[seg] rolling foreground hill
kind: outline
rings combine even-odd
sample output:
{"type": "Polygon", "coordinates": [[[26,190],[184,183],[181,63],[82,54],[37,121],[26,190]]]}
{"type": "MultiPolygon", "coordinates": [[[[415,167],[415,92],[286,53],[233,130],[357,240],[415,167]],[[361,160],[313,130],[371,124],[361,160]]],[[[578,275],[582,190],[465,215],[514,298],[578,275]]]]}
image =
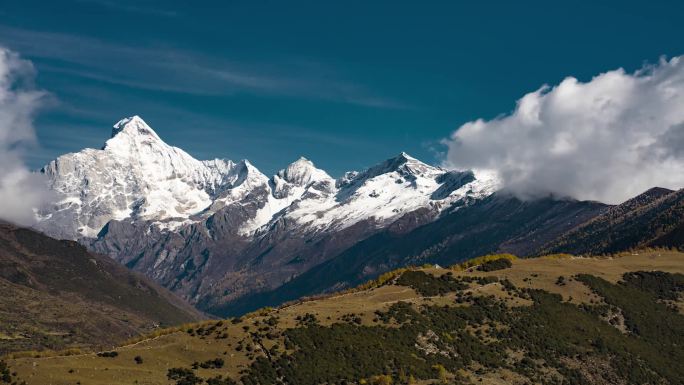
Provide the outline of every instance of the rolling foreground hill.
{"type": "Polygon", "coordinates": [[[628,253],[600,258],[580,258],[560,255],[525,260],[502,256],[483,258],[449,270],[439,267],[397,270],[354,291],[257,312],[238,318],[191,325],[98,354],[6,360],[5,376],[8,381],[32,385],[187,384],[434,384],[684,384],[684,300],[684,253],[659,250],[628,253]]]}
{"type": "Polygon", "coordinates": [[[15,351],[111,346],[138,334],[158,328],[201,319],[200,313],[148,279],[130,271],[107,257],[89,253],[84,247],[73,241],[58,241],[33,231],[16,227],[8,224],[0,223],[0,331],[0,354],[15,351]]]}

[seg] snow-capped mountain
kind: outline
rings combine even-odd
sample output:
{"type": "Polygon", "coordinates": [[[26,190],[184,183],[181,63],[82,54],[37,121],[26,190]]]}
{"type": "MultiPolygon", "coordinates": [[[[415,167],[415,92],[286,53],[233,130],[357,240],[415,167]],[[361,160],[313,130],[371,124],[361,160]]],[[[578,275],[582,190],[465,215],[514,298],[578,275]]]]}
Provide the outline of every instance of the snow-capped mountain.
{"type": "Polygon", "coordinates": [[[429,207],[438,212],[462,198],[488,196],[497,186],[494,178],[476,179],[472,172],[451,172],[428,165],[404,153],[362,172],[349,172],[337,181],[303,156],[269,179],[247,160],[236,163],[226,159],[199,161],[180,149],[167,144],[138,116],[121,120],[115,124],[110,138],[101,150],[89,149],[61,156],[43,168],[52,189],[62,197],[56,204],[41,211],[39,228],[54,235],[76,239],[83,237],[94,238],[109,221],[126,219],[151,221],[159,228],[173,230],[184,224],[201,221],[227,206],[253,203],[256,208],[235,230],[242,235],[253,235],[273,221],[283,217],[311,230],[338,230],[371,218],[382,224],[422,207],[429,207]]]}
{"type": "Polygon", "coordinates": [[[88,149],[61,156],[42,168],[51,187],[60,197],[56,203],[41,210],[37,227],[50,235],[78,240],[95,251],[106,254],[134,269],[142,272],[205,309],[217,306],[256,291],[270,290],[337,255],[346,249],[381,230],[408,231],[491,195],[498,187],[498,180],[490,175],[477,175],[470,171],[451,171],[428,165],[404,153],[360,172],[348,172],[337,180],[305,158],[300,158],[271,177],[266,176],[247,160],[235,162],[225,159],[198,161],[182,150],[167,144],[138,116],[119,121],[102,149],[88,149]]]}
{"type": "MultiPolygon", "coordinates": [[[[335,182],[322,171],[316,170],[319,175],[325,175],[309,184],[302,195],[286,208],[282,215],[301,225],[312,229],[337,230],[348,227],[362,220],[374,219],[381,226],[394,220],[405,214],[421,208],[429,208],[437,213],[454,203],[468,197],[473,198],[481,197],[491,194],[496,185],[493,179],[483,180],[475,179],[472,172],[449,172],[423,163],[405,153],[401,154],[363,172],[351,172],[335,182]]],[[[306,167],[315,170],[310,162],[306,161],[306,167]]]]}
{"type": "Polygon", "coordinates": [[[112,135],[101,150],[89,149],[61,156],[44,167],[42,171],[47,175],[51,187],[61,198],[54,206],[44,208],[40,214],[40,228],[49,233],[69,238],[94,237],[110,220],[135,219],[152,219],[160,222],[186,219],[210,206],[217,195],[237,179],[235,163],[227,160],[198,161],[182,150],[168,145],[141,119],[136,116],[119,121],[113,128],[112,135]]]}

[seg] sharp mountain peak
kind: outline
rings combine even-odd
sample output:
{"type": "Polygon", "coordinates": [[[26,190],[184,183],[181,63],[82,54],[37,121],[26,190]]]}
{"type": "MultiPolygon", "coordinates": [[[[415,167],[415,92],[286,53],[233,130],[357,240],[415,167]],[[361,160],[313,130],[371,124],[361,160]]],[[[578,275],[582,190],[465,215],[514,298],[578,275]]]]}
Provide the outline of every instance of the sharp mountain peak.
{"type": "Polygon", "coordinates": [[[130,117],[124,118],[113,125],[111,139],[122,133],[133,136],[139,136],[150,137],[161,140],[157,133],[138,115],[135,115],[130,117]]]}

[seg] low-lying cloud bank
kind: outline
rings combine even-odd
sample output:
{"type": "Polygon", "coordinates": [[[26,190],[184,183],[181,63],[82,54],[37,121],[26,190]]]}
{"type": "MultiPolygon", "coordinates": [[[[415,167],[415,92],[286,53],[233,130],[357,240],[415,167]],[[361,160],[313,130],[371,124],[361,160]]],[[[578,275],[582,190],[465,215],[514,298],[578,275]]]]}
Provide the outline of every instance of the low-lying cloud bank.
{"type": "Polygon", "coordinates": [[[35,72],[31,63],[20,58],[18,54],[0,46],[0,219],[23,225],[31,225],[35,219],[34,210],[46,201],[50,196],[41,175],[32,173],[23,160],[26,152],[35,148],[36,140],[33,124],[34,115],[43,102],[46,94],[34,87],[35,72]]]}
{"type": "Polygon", "coordinates": [[[554,87],[545,86],[522,97],[511,114],[488,121],[482,119],[464,124],[445,140],[448,150],[444,163],[448,167],[496,171],[502,179],[505,188],[523,199],[551,195],[618,203],[655,186],[677,189],[684,187],[684,55],[645,67],[632,74],[620,69],[600,74],[585,84],[570,76],[554,87]]]}

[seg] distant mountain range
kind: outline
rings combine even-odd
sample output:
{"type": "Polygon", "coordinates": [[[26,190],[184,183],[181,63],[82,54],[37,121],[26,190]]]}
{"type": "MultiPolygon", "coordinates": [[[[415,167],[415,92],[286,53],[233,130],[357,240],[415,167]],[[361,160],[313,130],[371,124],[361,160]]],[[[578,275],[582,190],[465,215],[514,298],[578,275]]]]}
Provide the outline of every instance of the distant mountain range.
{"type": "Polygon", "coordinates": [[[497,188],[497,182],[491,178],[477,180],[472,172],[453,172],[427,165],[404,153],[361,172],[349,172],[337,181],[305,158],[300,158],[269,179],[247,160],[236,162],[224,159],[198,161],[180,149],[168,145],[140,118],[136,116],[119,121],[101,150],[89,149],[61,156],[44,167],[42,171],[49,177],[52,189],[61,194],[61,200],[41,213],[41,228],[53,234],[72,239],[95,238],[110,221],[144,221],[161,230],[178,230],[188,225],[212,221],[214,231],[227,231],[239,236],[249,238],[259,237],[278,221],[296,222],[297,227],[309,232],[340,230],[370,218],[380,226],[416,209],[429,206],[437,213],[459,199],[487,196],[497,188]],[[219,217],[229,218],[225,224],[219,217]]]}
{"type": "Polygon", "coordinates": [[[238,313],[308,295],[349,287],[402,265],[430,263],[448,264],[491,252],[510,252],[523,256],[549,252],[599,253],[643,245],[682,245],[681,193],[657,188],[620,206],[550,197],[526,202],[500,191],[501,184],[494,175],[469,171],[452,171],[428,165],[404,153],[361,172],[349,172],[336,180],[303,157],[269,178],[247,161],[216,160],[199,161],[177,148],[168,145],[138,116],[119,121],[102,150],[89,149],[59,157],[42,169],[60,200],[41,210],[37,228],[51,236],[77,240],[92,250],[107,255],[134,270],[142,272],[204,310],[222,315],[238,313]]]}
{"type": "Polygon", "coordinates": [[[127,339],[158,328],[197,320],[205,317],[169,292],[141,275],[130,271],[107,257],[90,253],[81,245],[73,241],[58,241],[31,230],[20,228],[0,222],[0,341],[0,355],[12,351],[40,350],[47,349],[58,350],[77,347],[98,348],[119,344],[127,339]]]}

